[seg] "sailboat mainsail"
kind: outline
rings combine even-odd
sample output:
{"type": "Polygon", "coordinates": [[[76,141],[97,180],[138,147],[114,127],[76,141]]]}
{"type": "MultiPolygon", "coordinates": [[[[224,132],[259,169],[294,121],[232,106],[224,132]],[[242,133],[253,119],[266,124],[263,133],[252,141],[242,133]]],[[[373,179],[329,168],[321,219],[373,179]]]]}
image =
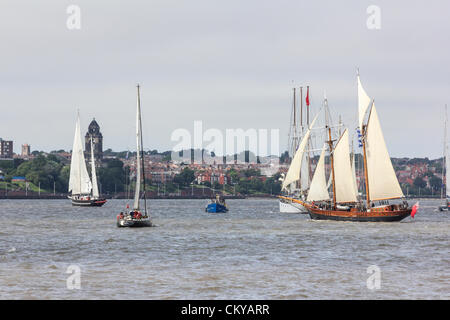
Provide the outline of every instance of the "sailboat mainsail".
{"type": "Polygon", "coordinates": [[[306,150],[309,139],[311,133],[311,129],[314,125],[317,119],[319,114],[317,114],[303,137],[301,142],[296,152],[289,168],[282,185],[282,189],[284,190],[291,184],[300,180],[301,170],[302,165],[304,157],[305,150],[306,150]]]}
{"type": "Polygon", "coordinates": [[[77,119],[71,159],[70,171],[69,186],[68,191],[72,193],[72,195],[86,195],[90,194],[92,187],[91,181],[88,174],[85,161],[82,143],[82,140],[80,126],[80,118],[78,113],[77,119]]]}
{"type": "Polygon", "coordinates": [[[90,140],[91,150],[91,166],[92,186],[92,195],[94,199],[99,198],[99,193],[97,179],[96,170],[94,152],[92,135],[90,140]]]}
{"type": "Polygon", "coordinates": [[[330,198],[328,191],[327,181],[325,175],[325,161],[326,145],[324,145],[318,162],[315,171],[310,187],[308,194],[307,200],[308,202],[315,201],[322,201],[329,200],[330,198]]]}
{"type": "Polygon", "coordinates": [[[387,149],[374,102],[372,106],[370,113],[368,123],[366,129],[366,153],[367,163],[368,185],[370,200],[382,200],[400,198],[404,197],[396,175],[387,149]]]}
{"type": "Polygon", "coordinates": [[[353,182],[351,165],[350,162],[350,155],[349,146],[348,131],[346,128],[335,148],[333,153],[334,159],[335,182],[336,196],[336,202],[340,203],[353,202],[357,202],[356,191],[353,182]]]}

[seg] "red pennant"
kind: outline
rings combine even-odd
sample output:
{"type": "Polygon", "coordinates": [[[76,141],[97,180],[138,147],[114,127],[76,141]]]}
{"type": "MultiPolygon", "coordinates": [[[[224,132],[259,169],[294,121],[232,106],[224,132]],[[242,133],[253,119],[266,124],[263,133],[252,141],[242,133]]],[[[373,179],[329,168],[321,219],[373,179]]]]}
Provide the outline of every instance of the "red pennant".
{"type": "Polygon", "coordinates": [[[306,103],[306,104],[309,108],[310,103],[309,98],[309,85],[307,88],[306,103]]]}

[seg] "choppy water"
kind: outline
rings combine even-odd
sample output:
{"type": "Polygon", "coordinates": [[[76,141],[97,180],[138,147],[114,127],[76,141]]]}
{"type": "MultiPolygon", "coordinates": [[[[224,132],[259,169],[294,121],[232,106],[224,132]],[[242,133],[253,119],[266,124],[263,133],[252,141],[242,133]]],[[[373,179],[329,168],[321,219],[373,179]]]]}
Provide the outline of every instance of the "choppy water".
{"type": "Polygon", "coordinates": [[[115,227],[115,215],[126,206],[124,200],[111,200],[102,208],[74,208],[67,200],[0,200],[0,299],[7,299],[441,299],[450,299],[450,213],[435,211],[438,201],[421,201],[421,209],[414,219],[408,218],[399,223],[366,223],[311,221],[307,215],[279,214],[277,200],[229,200],[230,213],[225,214],[208,214],[204,212],[206,200],[157,200],[149,202],[157,228],[119,229],[115,227]],[[67,290],[67,268],[72,265],[81,267],[81,289],[67,290]],[[368,277],[367,268],[375,264],[381,269],[381,289],[369,290],[366,283],[368,277]]]}

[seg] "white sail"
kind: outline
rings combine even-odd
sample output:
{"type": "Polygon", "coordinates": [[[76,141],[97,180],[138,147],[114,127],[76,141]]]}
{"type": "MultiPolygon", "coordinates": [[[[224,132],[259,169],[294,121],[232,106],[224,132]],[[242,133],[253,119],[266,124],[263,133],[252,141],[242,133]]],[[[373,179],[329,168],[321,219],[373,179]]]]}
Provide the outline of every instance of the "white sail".
{"type": "Polygon", "coordinates": [[[359,75],[359,73],[357,77],[358,87],[358,108],[359,120],[358,125],[359,123],[359,128],[362,128],[362,126],[365,114],[370,105],[371,101],[370,97],[367,94],[362,86],[359,75]]]}
{"type": "Polygon", "coordinates": [[[349,140],[348,135],[348,131],[349,130],[345,129],[334,150],[333,155],[334,167],[335,179],[336,201],[337,203],[346,202],[357,202],[356,191],[353,184],[352,171],[350,161],[349,140]]]}
{"type": "Polygon", "coordinates": [[[307,131],[303,137],[298,149],[297,150],[292,161],[282,185],[283,190],[287,188],[291,184],[299,180],[300,178],[300,173],[303,160],[306,147],[310,137],[311,129],[314,125],[315,121],[317,120],[318,114],[317,114],[307,131]]]}
{"type": "Polygon", "coordinates": [[[366,152],[368,179],[370,201],[387,199],[400,198],[404,196],[392,165],[381,128],[378,116],[374,103],[373,103],[368,122],[366,132],[366,152]]]}
{"type": "Polygon", "coordinates": [[[69,187],[68,191],[73,195],[77,194],[77,195],[81,194],[85,195],[90,194],[92,188],[91,181],[88,174],[85,161],[83,150],[79,115],[78,113],[76,125],[71,159],[70,172],[69,187]]]}
{"type": "Polygon", "coordinates": [[[300,171],[300,189],[303,191],[308,190],[310,183],[309,171],[308,162],[308,152],[304,152],[300,171]]]}
{"type": "Polygon", "coordinates": [[[136,124],[136,139],[137,147],[136,152],[137,150],[136,163],[136,184],[134,200],[134,207],[132,207],[136,210],[139,210],[140,188],[141,180],[141,147],[142,149],[141,142],[141,120],[140,109],[139,92],[139,88],[138,91],[137,103],[136,124]]]}
{"type": "Polygon", "coordinates": [[[318,162],[315,171],[310,187],[307,198],[307,201],[316,201],[329,200],[330,198],[328,191],[327,183],[325,175],[325,157],[326,145],[324,145],[318,162]]]}
{"type": "Polygon", "coordinates": [[[97,180],[95,162],[94,151],[93,144],[92,135],[91,138],[90,142],[91,148],[91,166],[92,186],[92,194],[94,199],[98,199],[99,197],[99,193],[97,180]]]}

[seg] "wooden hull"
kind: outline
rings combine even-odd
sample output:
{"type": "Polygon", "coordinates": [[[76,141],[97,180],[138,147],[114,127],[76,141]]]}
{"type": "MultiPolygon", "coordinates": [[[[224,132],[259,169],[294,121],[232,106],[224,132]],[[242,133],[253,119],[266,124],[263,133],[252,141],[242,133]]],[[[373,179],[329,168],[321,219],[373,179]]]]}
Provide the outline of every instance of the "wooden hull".
{"type": "Polygon", "coordinates": [[[345,221],[368,222],[393,222],[400,221],[407,217],[411,215],[411,209],[397,210],[393,211],[373,212],[346,211],[336,210],[327,210],[315,208],[308,208],[309,216],[310,214],[311,219],[318,220],[326,220],[345,221]]]}
{"type": "Polygon", "coordinates": [[[75,199],[71,198],[72,206],[78,206],[89,207],[99,207],[105,204],[106,203],[106,199],[103,198],[86,200],[75,199]]]}
{"type": "Polygon", "coordinates": [[[354,208],[347,210],[329,210],[320,208],[309,203],[307,203],[297,199],[282,197],[301,204],[307,209],[311,219],[316,220],[352,221],[359,222],[393,222],[400,221],[411,215],[412,208],[404,208],[394,205],[372,208],[370,212],[360,211],[354,208]]]}

